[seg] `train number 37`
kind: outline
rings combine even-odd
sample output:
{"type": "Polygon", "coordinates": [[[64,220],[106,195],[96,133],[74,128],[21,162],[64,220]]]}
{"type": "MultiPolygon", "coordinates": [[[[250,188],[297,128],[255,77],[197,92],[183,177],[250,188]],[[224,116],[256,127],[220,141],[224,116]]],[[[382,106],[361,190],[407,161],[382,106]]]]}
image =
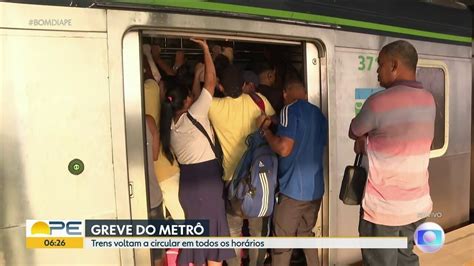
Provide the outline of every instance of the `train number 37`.
{"type": "Polygon", "coordinates": [[[377,58],[373,56],[367,56],[359,55],[358,58],[359,59],[359,63],[358,70],[361,71],[369,71],[373,68],[372,67],[373,62],[377,60],[377,58]]]}

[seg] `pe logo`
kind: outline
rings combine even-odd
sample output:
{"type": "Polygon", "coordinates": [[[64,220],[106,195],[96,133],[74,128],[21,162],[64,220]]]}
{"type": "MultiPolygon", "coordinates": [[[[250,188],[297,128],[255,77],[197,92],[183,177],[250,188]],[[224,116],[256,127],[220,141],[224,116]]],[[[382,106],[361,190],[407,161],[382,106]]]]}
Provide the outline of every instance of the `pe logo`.
{"type": "Polygon", "coordinates": [[[76,221],[54,220],[42,221],[32,220],[27,221],[27,226],[29,230],[29,234],[26,234],[31,237],[36,236],[46,235],[53,236],[82,236],[83,234],[82,225],[82,221],[76,221]]]}
{"type": "Polygon", "coordinates": [[[432,253],[436,252],[441,249],[444,244],[445,240],[445,235],[444,231],[438,224],[431,222],[426,222],[417,227],[414,236],[415,243],[420,250],[426,253],[432,253]]]}

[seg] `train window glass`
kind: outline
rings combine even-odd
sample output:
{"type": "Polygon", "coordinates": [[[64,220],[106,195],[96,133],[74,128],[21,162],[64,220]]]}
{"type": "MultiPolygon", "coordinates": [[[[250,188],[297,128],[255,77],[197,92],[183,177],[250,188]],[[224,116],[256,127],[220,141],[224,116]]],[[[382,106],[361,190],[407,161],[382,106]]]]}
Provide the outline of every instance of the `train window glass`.
{"type": "Polygon", "coordinates": [[[444,141],[445,127],[444,123],[445,119],[445,110],[444,106],[445,96],[444,71],[439,68],[432,68],[420,67],[417,72],[417,79],[422,82],[424,88],[430,91],[434,97],[436,105],[435,132],[434,139],[432,145],[432,149],[439,149],[443,147],[444,141]]]}
{"type": "Polygon", "coordinates": [[[445,65],[441,62],[436,61],[420,60],[421,61],[417,69],[417,80],[422,82],[424,88],[430,91],[434,98],[436,106],[435,128],[434,137],[431,148],[431,157],[438,157],[442,155],[446,152],[448,139],[449,128],[448,127],[449,123],[448,121],[449,117],[447,105],[448,94],[447,69],[445,65]]]}

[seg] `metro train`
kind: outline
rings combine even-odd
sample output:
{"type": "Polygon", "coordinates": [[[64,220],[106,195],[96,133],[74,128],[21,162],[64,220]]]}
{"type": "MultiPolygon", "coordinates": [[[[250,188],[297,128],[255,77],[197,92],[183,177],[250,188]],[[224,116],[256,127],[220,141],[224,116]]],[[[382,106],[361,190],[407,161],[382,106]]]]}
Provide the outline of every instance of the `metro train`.
{"type": "MultiPolygon", "coordinates": [[[[162,1],[146,0],[94,1],[79,2],[45,0],[40,2],[28,1],[0,2],[0,90],[1,99],[0,218],[0,265],[83,264],[150,265],[150,251],[145,249],[109,249],[31,250],[25,248],[25,219],[146,219],[148,210],[144,124],[142,44],[145,39],[159,40],[165,54],[180,49],[191,55],[193,51],[188,39],[193,36],[216,41],[231,41],[242,64],[269,47],[286,50],[289,62],[301,72],[308,91],[309,101],[320,107],[329,120],[329,136],[325,159],[325,194],[315,230],[317,236],[358,236],[359,206],[345,206],[338,198],[344,167],[354,162],[353,143],[347,135],[350,122],[369,95],[380,89],[376,73],[378,52],[385,44],[400,39],[406,39],[415,46],[419,54],[417,77],[434,96],[437,106],[436,123],[429,170],[433,212],[429,218],[449,231],[470,223],[470,212],[473,205],[471,114],[472,104],[472,18],[468,9],[414,1],[409,4],[395,1],[347,1],[342,4],[331,1],[162,1]],[[68,167],[73,162],[80,162],[80,173],[68,167]]],[[[352,249],[319,250],[322,265],[349,265],[361,260],[360,250],[352,249]]]]}

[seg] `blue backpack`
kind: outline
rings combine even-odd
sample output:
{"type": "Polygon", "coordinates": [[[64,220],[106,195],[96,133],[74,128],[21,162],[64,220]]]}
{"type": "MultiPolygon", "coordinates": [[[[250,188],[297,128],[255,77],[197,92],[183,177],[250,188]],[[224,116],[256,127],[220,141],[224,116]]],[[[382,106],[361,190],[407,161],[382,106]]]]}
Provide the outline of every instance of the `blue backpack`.
{"type": "MultiPolygon", "coordinates": [[[[247,136],[246,143],[248,147],[237,166],[232,179],[228,185],[227,189],[227,211],[231,214],[247,218],[264,217],[271,215],[273,211],[275,200],[275,194],[277,186],[278,158],[262,135],[257,131],[247,136]]],[[[263,111],[262,105],[263,101],[259,102],[254,96],[259,98],[256,94],[251,96],[263,111]]]]}

